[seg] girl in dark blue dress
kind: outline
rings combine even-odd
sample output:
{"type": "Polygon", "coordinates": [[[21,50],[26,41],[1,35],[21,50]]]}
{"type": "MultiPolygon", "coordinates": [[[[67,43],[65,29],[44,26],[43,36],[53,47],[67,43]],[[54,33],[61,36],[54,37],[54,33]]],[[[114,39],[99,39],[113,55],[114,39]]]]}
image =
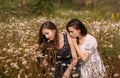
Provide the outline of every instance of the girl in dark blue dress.
{"type": "Polygon", "coordinates": [[[79,78],[80,76],[80,70],[79,66],[76,52],[73,46],[71,38],[69,37],[70,36],[62,33],[59,33],[55,25],[50,21],[46,21],[48,22],[44,22],[41,26],[39,32],[39,39],[40,51],[39,55],[40,59],[39,58],[40,66],[39,64],[40,70],[41,70],[43,75],[41,75],[41,77],[46,78],[79,78]],[[41,60],[42,58],[42,62],[41,60]]]}
{"type": "MultiPolygon", "coordinates": [[[[67,35],[65,34],[63,34],[64,38],[64,44],[62,48],[56,50],[57,52],[57,58],[56,71],[56,78],[61,78],[62,78],[62,74],[64,74],[64,73],[67,69],[71,63],[72,59],[72,57],[69,44],[68,41],[67,35]],[[57,77],[57,76],[58,76],[59,77],[57,77]]],[[[78,62],[77,64],[73,69],[71,73],[71,78],[79,78],[79,74],[77,73],[80,73],[79,66],[78,62]]],[[[73,57],[73,59],[74,59],[74,58],[73,57]]]]}

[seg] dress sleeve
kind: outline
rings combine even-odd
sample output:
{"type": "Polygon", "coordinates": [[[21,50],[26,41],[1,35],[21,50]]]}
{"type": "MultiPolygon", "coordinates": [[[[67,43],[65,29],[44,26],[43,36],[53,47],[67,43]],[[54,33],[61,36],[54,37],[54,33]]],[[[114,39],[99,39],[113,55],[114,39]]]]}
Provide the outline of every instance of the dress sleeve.
{"type": "Polygon", "coordinates": [[[96,39],[91,39],[89,40],[88,41],[88,42],[85,48],[85,51],[91,54],[93,54],[96,50],[97,52],[97,43],[96,39]]]}

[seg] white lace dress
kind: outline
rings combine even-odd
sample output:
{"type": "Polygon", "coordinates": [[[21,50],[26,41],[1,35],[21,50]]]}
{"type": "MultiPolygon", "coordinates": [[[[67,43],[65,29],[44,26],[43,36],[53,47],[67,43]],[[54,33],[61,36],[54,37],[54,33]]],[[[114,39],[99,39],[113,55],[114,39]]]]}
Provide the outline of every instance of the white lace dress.
{"type": "Polygon", "coordinates": [[[104,78],[104,77],[106,74],[106,70],[104,66],[103,62],[100,57],[97,51],[97,44],[96,39],[92,36],[88,34],[87,34],[86,38],[85,43],[80,46],[79,46],[82,52],[84,53],[89,52],[91,54],[89,58],[90,59],[86,59],[88,60],[84,62],[81,62],[81,77],[79,78],[104,78]]]}

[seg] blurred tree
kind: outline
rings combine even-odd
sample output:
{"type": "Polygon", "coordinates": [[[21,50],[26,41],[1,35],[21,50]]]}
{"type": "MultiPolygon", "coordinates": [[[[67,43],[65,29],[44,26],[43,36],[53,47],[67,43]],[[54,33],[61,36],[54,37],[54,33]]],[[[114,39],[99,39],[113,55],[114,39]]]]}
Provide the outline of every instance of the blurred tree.
{"type": "Polygon", "coordinates": [[[94,8],[94,5],[98,3],[99,2],[101,1],[99,0],[73,0],[73,2],[76,6],[77,4],[76,9],[79,10],[82,8],[85,8],[90,9],[90,10],[94,8]]]}
{"type": "Polygon", "coordinates": [[[94,1],[92,0],[85,0],[85,7],[93,8],[94,1]]]}
{"type": "Polygon", "coordinates": [[[60,5],[62,5],[64,2],[64,0],[54,0],[54,2],[60,5]]]}
{"type": "Polygon", "coordinates": [[[39,15],[50,15],[54,10],[53,0],[35,0],[37,1],[31,0],[31,3],[30,8],[32,9],[32,13],[39,15]]]}
{"type": "Polygon", "coordinates": [[[4,5],[4,1],[2,0],[0,0],[0,7],[1,9],[4,5]]]}
{"type": "Polygon", "coordinates": [[[105,0],[105,3],[111,6],[111,12],[112,10],[111,15],[112,18],[114,14],[114,19],[119,19],[120,17],[119,18],[120,8],[120,0],[105,0]]]}
{"type": "Polygon", "coordinates": [[[53,0],[54,2],[60,5],[69,4],[73,2],[73,0],[53,0]]]}

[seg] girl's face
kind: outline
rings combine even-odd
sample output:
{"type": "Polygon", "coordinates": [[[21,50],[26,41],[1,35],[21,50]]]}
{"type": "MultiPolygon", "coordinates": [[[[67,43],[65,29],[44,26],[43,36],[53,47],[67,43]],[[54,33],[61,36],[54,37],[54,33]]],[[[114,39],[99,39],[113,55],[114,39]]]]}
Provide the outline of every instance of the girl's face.
{"type": "Polygon", "coordinates": [[[73,38],[75,38],[79,36],[80,34],[80,30],[74,28],[76,27],[72,26],[68,28],[70,36],[73,38]]]}
{"type": "Polygon", "coordinates": [[[53,40],[55,35],[55,30],[47,29],[48,28],[43,28],[42,33],[48,40],[49,41],[53,40]]]}

